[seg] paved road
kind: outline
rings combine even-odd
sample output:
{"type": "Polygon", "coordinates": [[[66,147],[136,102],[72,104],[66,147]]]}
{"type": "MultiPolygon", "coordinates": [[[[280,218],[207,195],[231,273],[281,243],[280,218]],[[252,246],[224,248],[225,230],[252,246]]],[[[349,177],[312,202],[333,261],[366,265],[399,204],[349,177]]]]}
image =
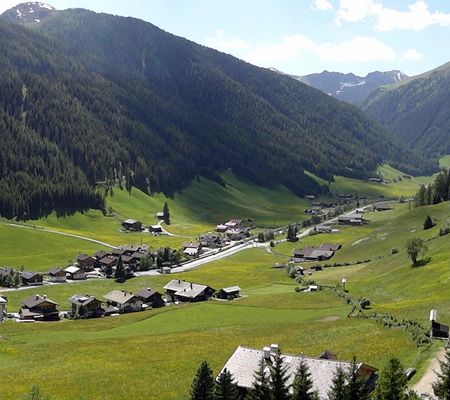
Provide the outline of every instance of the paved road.
{"type": "Polygon", "coordinates": [[[3,225],[19,228],[35,230],[50,233],[71,237],[99,244],[106,247],[112,248],[116,248],[116,246],[114,246],[108,243],[84,236],[73,234],[58,231],[44,228],[30,226],[11,223],[0,223],[3,225]]]}

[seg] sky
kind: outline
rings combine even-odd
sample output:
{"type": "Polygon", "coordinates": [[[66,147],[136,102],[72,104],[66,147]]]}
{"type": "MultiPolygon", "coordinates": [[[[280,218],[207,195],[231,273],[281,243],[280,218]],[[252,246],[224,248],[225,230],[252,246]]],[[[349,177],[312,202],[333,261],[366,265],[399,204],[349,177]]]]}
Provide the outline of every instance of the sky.
{"type": "MultiPolygon", "coordinates": [[[[47,2],[57,9],[76,8],[86,8],[94,11],[139,18],[152,23],[169,32],[230,54],[261,67],[271,67],[290,74],[303,75],[324,71],[351,72],[363,76],[372,71],[400,70],[411,76],[425,72],[450,61],[450,56],[447,52],[450,35],[450,0],[251,0],[52,0],[47,2]]],[[[17,0],[0,0],[0,13],[18,4],[17,0]]]]}

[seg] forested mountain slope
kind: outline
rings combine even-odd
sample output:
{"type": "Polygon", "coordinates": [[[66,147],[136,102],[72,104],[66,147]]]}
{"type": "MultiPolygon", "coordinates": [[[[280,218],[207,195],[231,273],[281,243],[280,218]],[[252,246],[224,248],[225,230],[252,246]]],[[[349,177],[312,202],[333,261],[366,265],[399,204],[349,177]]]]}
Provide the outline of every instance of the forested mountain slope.
{"type": "Polygon", "coordinates": [[[80,10],[55,11],[30,29],[0,21],[0,113],[3,121],[2,134],[7,140],[0,146],[2,165],[0,173],[0,213],[6,217],[40,214],[66,204],[61,199],[70,198],[71,207],[100,207],[102,201],[93,189],[96,182],[104,180],[122,180],[126,186],[134,185],[146,191],[171,193],[186,186],[190,180],[200,175],[220,180],[219,174],[228,168],[255,183],[265,186],[285,185],[299,195],[324,190],[302,171],[306,169],[329,180],[335,174],[364,178],[386,159],[410,173],[433,170],[433,165],[403,149],[382,129],[357,110],[299,82],[169,34],[143,21],[80,10]],[[12,198],[21,202],[11,203],[12,198]]]}
{"type": "Polygon", "coordinates": [[[436,156],[450,154],[450,115],[448,111],[450,107],[450,62],[434,70],[411,79],[404,83],[381,88],[368,98],[363,106],[364,110],[388,129],[395,133],[415,150],[428,156],[436,156]]]}

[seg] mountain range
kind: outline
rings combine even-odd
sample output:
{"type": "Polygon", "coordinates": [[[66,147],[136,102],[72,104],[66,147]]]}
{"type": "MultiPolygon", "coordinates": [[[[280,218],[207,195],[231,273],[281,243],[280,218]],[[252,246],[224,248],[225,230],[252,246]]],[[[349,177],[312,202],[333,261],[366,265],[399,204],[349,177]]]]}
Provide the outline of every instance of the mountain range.
{"type": "Polygon", "coordinates": [[[221,182],[220,173],[228,169],[258,185],[269,186],[284,185],[297,194],[320,193],[327,190],[303,172],[309,171],[327,180],[332,180],[334,174],[366,179],[385,160],[407,172],[420,173],[434,170],[434,164],[408,150],[388,132],[355,107],[339,101],[301,82],[271,71],[253,66],[233,57],[170,34],[147,22],[77,9],[58,11],[42,3],[26,3],[4,13],[0,19],[0,121],[3,141],[0,145],[0,212],[3,216],[24,218],[47,213],[54,209],[102,207],[102,197],[94,188],[100,182],[113,182],[129,187],[136,186],[150,193],[163,192],[170,195],[187,186],[192,179],[202,176],[221,182]],[[49,12],[32,21],[24,16],[24,8],[33,16],[44,10],[49,12]]]}
{"type": "Polygon", "coordinates": [[[362,109],[384,126],[395,134],[412,149],[429,157],[437,157],[450,154],[450,115],[448,111],[450,107],[450,62],[431,71],[393,85],[380,88],[371,95],[362,105],[362,109]]]}

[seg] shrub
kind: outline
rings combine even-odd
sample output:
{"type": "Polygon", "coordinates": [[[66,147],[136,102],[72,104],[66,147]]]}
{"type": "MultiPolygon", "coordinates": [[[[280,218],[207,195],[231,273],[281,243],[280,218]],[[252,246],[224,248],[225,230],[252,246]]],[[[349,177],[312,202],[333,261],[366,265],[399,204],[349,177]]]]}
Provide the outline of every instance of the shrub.
{"type": "Polygon", "coordinates": [[[395,247],[391,249],[391,254],[393,255],[399,253],[399,249],[395,247]]]}

